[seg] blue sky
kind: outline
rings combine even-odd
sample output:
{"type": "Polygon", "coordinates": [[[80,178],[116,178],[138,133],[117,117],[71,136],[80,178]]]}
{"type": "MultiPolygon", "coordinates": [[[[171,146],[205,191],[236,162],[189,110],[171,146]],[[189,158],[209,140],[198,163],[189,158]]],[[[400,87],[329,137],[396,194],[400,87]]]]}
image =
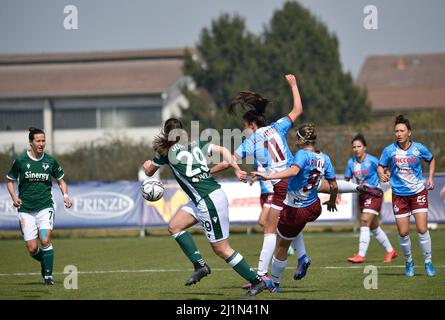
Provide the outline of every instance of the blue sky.
{"type": "MultiPolygon", "coordinates": [[[[245,18],[248,30],[255,33],[260,33],[270,20],[274,11],[281,8],[286,0],[158,0],[131,0],[0,0],[0,53],[27,53],[120,50],[191,47],[197,43],[201,29],[208,25],[222,13],[236,13],[245,18]],[[78,8],[78,30],[64,30],[63,21],[66,16],[63,11],[65,6],[71,4],[78,8]]],[[[445,52],[445,32],[444,34],[445,0],[300,0],[299,2],[310,10],[314,15],[328,26],[329,30],[337,35],[340,43],[340,54],[344,69],[356,76],[367,55],[374,54],[393,54],[445,52]],[[370,3],[378,8],[378,30],[367,30],[363,27],[364,7],[370,3]]]]}

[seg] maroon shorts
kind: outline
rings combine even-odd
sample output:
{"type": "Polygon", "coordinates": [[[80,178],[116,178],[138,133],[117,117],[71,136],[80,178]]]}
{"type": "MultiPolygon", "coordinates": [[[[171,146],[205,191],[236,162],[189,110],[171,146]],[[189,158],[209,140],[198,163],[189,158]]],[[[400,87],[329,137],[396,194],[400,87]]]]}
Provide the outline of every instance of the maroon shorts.
{"type": "Polygon", "coordinates": [[[298,208],[292,207],[285,205],[283,210],[281,211],[277,229],[278,233],[282,238],[290,240],[294,238],[299,234],[306,224],[308,222],[314,221],[319,217],[322,212],[321,204],[319,199],[311,205],[303,208],[298,208]]]}
{"type": "Polygon", "coordinates": [[[380,213],[383,201],[383,197],[375,197],[371,195],[367,194],[361,194],[359,197],[359,205],[362,213],[369,213],[377,215],[380,213]]]}
{"type": "Polygon", "coordinates": [[[428,193],[426,189],[414,195],[408,196],[399,196],[392,193],[392,198],[393,210],[396,218],[406,217],[419,212],[428,212],[428,193]]]}
{"type": "Polygon", "coordinates": [[[271,207],[278,210],[282,210],[284,205],[283,203],[286,197],[288,188],[288,179],[283,179],[277,183],[273,186],[274,192],[271,207]]]}
{"type": "Polygon", "coordinates": [[[261,207],[264,207],[265,205],[269,207],[272,203],[274,193],[265,193],[260,195],[260,201],[261,207]]]}

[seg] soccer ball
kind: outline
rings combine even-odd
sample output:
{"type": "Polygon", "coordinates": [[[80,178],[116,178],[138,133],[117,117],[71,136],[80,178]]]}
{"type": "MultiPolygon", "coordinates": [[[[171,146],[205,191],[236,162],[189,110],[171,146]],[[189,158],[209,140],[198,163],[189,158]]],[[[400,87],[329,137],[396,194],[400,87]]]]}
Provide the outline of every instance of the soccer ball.
{"type": "Polygon", "coordinates": [[[163,195],[164,191],[164,188],[162,182],[154,178],[149,178],[142,183],[141,188],[141,193],[143,198],[149,201],[156,201],[160,199],[163,195]]]}

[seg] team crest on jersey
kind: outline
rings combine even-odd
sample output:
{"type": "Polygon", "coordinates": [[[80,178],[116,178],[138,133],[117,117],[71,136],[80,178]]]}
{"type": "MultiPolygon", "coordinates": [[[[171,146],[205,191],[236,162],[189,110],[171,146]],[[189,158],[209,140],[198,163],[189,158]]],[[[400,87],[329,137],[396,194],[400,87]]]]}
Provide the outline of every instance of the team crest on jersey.
{"type": "Polygon", "coordinates": [[[30,164],[28,162],[26,165],[28,169],[30,168],[30,164]]]}
{"type": "Polygon", "coordinates": [[[416,157],[417,156],[421,153],[420,152],[417,148],[416,146],[413,151],[413,153],[416,157]]]}
{"type": "Polygon", "coordinates": [[[47,163],[43,163],[42,166],[45,171],[49,168],[49,164],[47,163]]]}
{"type": "Polygon", "coordinates": [[[372,164],[368,161],[366,161],[365,164],[365,166],[369,168],[371,165],[372,164]]]}

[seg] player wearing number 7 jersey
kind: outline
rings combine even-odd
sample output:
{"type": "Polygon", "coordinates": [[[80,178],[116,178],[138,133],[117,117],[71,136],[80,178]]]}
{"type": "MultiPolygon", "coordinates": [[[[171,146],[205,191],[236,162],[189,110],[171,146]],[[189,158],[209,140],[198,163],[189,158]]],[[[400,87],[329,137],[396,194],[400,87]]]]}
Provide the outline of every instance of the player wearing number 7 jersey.
{"type": "Polygon", "coordinates": [[[188,142],[181,122],[177,119],[171,118],[165,122],[163,132],[155,138],[153,145],[157,154],[152,161],[148,160],[144,164],[145,175],[152,176],[161,165],[168,165],[178,183],[191,199],[191,203],[181,208],[169,222],[168,229],[194,267],[195,270],[185,284],[190,285],[197,283],[204,277],[208,275],[211,271],[198,250],[194,241],[186,229],[200,222],[215,254],[222,258],[240,275],[252,285],[246,295],[255,295],[271,285],[270,281],[266,281],[256,274],[246,261],[241,254],[232,249],[229,244],[229,229],[228,200],[220,185],[211,175],[206,158],[212,156],[213,153],[222,155],[224,159],[233,167],[237,176],[243,181],[246,177],[246,172],[240,170],[235,159],[227,149],[207,142],[195,141],[188,142]]]}
{"type": "MultiPolygon", "coordinates": [[[[236,159],[243,159],[249,156],[253,156],[254,162],[259,164],[265,171],[268,175],[285,170],[288,166],[288,161],[292,158],[292,154],[288,146],[286,139],[286,134],[292,127],[297,118],[302,114],[303,110],[300,95],[295,76],[291,74],[284,76],[290,87],[293,98],[292,112],[277,121],[267,125],[264,115],[266,107],[270,102],[259,94],[254,92],[242,91],[233,99],[229,107],[229,113],[234,113],[235,106],[240,105],[245,108],[251,108],[242,117],[244,124],[244,129],[253,133],[240,145],[235,152],[236,159]]],[[[264,238],[258,264],[258,274],[267,279],[268,270],[276,244],[276,231],[278,220],[280,213],[283,208],[283,202],[287,192],[288,179],[275,179],[271,181],[273,185],[273,196],[263,230],[264,234],[264,238]]],[[[309,259],[306,255],[302,234],[295,241],[294,247],[299,248],[297,255],[301,266],[305,268],[309,267],[309,259]]],[[[305,274],[306,270],[301,270],[297,272],[296,279],[301,279],[305,274]]]]}
{"type": "Polygon", "coordinates": [[[383,151],[379,162],[378,173],[381,182],[385,183],[389,181],[392,189],[392,201],[394,213],[399,235],[399,241],[405,260],[405,275],[409,277],[414,276],[414,264],[411,252],[411,243],[409,235],[409,219],[412,214],[415,218],[416,226],[419,237],[419,243],[425,259],[425,268],[427,276],[435,276],[436,272],[432,262],[431,239],[427,225],[428,203],[428,193],[423,181],[421,162],[423,160],[429,163],[429,170],[428,189],[432,190],[434,186],[435,159],[429,150],[421,144],[410,139],[411,135],[411,126],[409,120],[402,115],[396,117],[394,130],[396,138],[396,142],[386,147],[383,151]],[[383,170],[389,167],[390,171],[390,175],[383,170]]]}

